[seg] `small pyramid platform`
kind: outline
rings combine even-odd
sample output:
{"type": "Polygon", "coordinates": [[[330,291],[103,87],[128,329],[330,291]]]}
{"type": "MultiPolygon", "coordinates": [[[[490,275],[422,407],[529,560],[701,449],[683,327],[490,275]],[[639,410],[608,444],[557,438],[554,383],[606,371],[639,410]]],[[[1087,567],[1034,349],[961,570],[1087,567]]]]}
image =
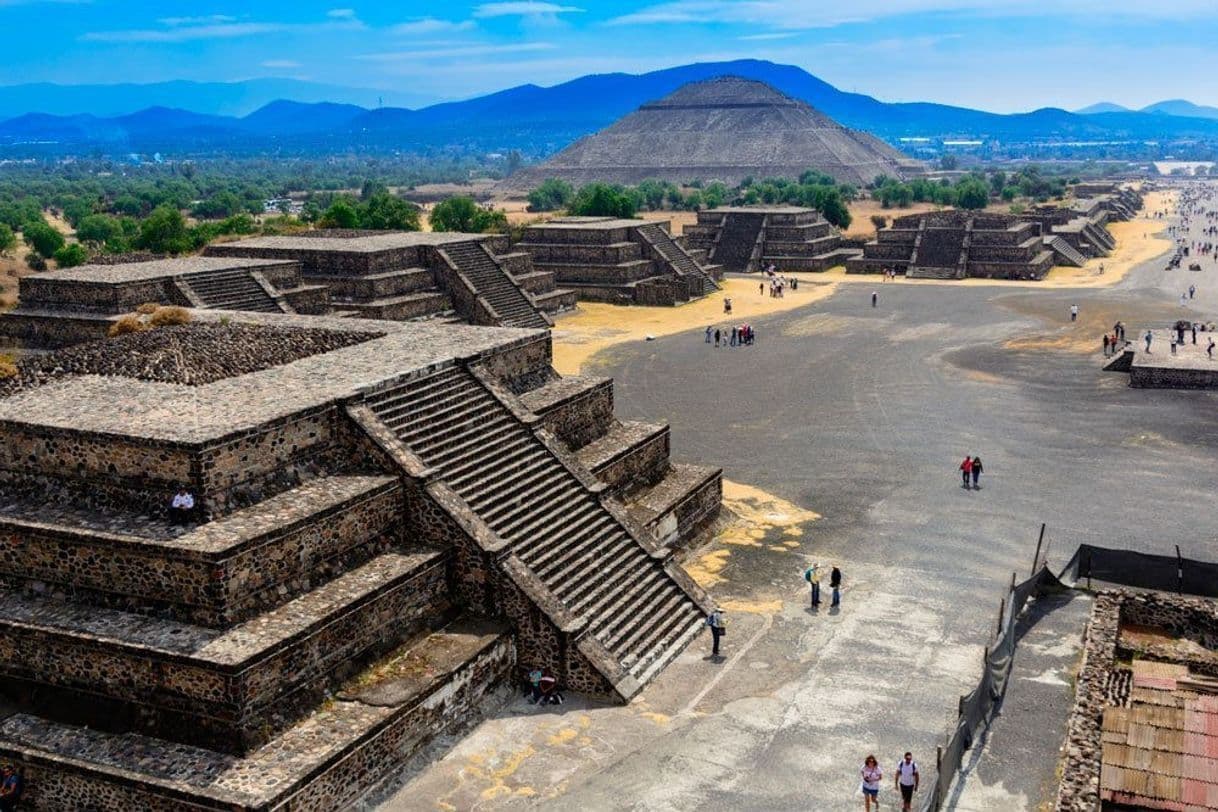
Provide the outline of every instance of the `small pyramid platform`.
{"type": "Polygon", "coordinates": [[[871,135],[850,130],[805,103],[788,96],[763,82],[737,77],[722,77],[685,85],[662,99],[648,103],[604,130],[581,139],[539,165],[514,174],[499,187],[505,193],[526,193],[548,178],[559,178],[577,185],[597,181],[632,185],[649,178],[682,183],[717,180],[736,186],[746,177],[798,177],[809,168],[823,172],[842,182],[863,185],[882,175],[901,178],[921,172],[919,164],[871,135]]]}

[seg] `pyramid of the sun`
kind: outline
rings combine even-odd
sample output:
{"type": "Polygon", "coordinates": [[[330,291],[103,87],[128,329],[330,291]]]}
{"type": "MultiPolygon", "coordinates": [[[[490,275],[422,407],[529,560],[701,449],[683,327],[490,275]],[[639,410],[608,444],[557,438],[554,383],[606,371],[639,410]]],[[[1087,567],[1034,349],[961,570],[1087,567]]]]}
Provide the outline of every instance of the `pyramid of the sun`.
{"type": "Polygon", "coordinates": [[[724,77],[687,84],[660,100],[649,102],[604,130],[581,139],[539,165],[515,173],[501,185],[504,191],[521,192],[534,188],[547,178],[557,177],[578,185],[595,181],[630,184],[653,178],[679,183],[718,180],[735,186],[746,177],[796,177],[810,168],[826,173],[844,183],[865,184],[882,174],[900,178],[917,171],[918,163],[868,134],[847,129],[824,114],[762,82],[736,77],[724,77]]]}

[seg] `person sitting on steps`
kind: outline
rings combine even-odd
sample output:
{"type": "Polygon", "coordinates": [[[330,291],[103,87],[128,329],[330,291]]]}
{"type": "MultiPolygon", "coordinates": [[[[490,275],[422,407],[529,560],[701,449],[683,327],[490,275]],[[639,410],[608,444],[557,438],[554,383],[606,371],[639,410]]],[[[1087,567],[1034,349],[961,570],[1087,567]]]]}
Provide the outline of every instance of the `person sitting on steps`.
{"type": "Polygon", "coordinates": [[[193,496],[185,487],[181,487],[173,498],[171,503],[169,520],[171,525],[187,525],[193,520],[195,504],[193,496]]]}

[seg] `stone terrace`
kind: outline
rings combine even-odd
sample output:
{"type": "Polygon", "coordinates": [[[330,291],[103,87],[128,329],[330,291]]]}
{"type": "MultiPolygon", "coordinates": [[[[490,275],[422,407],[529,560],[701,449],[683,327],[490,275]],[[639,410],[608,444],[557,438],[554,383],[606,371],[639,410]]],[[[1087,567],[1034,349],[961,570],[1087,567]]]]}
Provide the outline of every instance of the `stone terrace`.
{"type": "Polygon", "coordinates": [[[358,317],[400,320],[431,318],[490,326],[546,327],[550,322],[545,315],[574,306],[574,294],[556,289],[553,276],[534,270],[527,254],[508,252],[506,238],[489,235],[425,232],[359,232],[325,230],[298,235],[262,237],[213,245],[206,250],[207,256],[244,257],[300,261],[306,278],[329,287],[336,309],[358,317]]]}
{"type": "Polygon", "coordinates": [[[12,706],[0,725],[0,755],[24,765],[32,809],[331,809],[346,806],[438,732],[476,713],[484,697],[506,689],[518,664],[548,666],[568,688],[629,700],[700,631],[709,600],[672,560],[675,550],[700,538],[717,516],[722,486],[718,469],[670,464],[668,426],[615,421],[611,380],[558,377],[551,367],[549,331],[202,310],[193,325],[157,328],[27,362],[16,391],[0,399],[0,581],[0,682],[12,706]],[[164,514],[167,499],[182,484],[195,495],[198,517],[190,527],[169,527],[164,514]],[[212,359],[236,345],[232,360],[212,359]]]}
{"type": "Polygon", "coordinates": [[[691,248],[706,252],[709,260],[723,265],[726,270],[743,273],[757,272],[772,264],[780,271],[823,271],[840,264],[860,253],[855,249],[843,249],[841,234],[814,209],[792,206],[749,206],[745,207],[723,207],[699,212],[697,224],[685,227],[684,240],[691,248]]]}
{"type": "Polygon", "coordinates": [[[581,299],[624,304],[673,305],[703,296],[717,289],[718,267],[703,263],[701,252],[690,252],[670,236],[668,223],[604,217],[563,217],[530,227],[516,248],[530,255],[533,266],[553,274],[564,285],[576,291],[581,299]]]}
{"type": "Polygon", "coordinates": [[[330,308],[327,288],[302,282],[300,263],[289,261],[188,257],[109,265],[87,265],[35,274],[20,280],[20,306],[0,317],[0,333],[29,347],[57,348],[105,336],[115,320],[147,302],[196,308],[282,313],[326,313],[330,308]]]}

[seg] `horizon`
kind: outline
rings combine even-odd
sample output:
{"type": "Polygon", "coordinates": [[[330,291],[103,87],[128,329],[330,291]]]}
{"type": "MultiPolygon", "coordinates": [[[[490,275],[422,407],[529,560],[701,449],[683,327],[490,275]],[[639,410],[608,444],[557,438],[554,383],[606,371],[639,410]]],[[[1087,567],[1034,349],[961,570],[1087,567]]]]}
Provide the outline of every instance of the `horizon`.
{"type": "Polygon", "coordinates": [[[123,4],[108,0],[0,0],[0,41],[6,48],[6,87],[46,82],[68,86],[292,79],[382,94],[387,106],[410,107],[466,99],[527,84],[549,87],[589,74],[640,73],[691,63],[755,59],[796,66],[844,91],[862,93],[887,102],[925,101],[1002,113],[1024,112],[1047,107],[1074,110],[1111,102],[1133,110],[1163,101],[1182,99],[1201,105],[1218,105],[1218,88],[1201,78],[1218,70],[1218,57],[1204,46],[1218,34],[1218,24],[1204,0],[1168,0],[1148,9],[1130,0],[1066,0],[1054,13],[1053,25],[1014,0],[866,0],[845,13],[818,9],[808,0],[695,0],[558,3],[531,1],[450,4],[442,16],[431,9],[392,10],[361,3],[259,3],[252,9],[228,0],[216,0],[203,13],[185,3],[123,4]],[[40,31],[50,10],[55,13],[60,48],[50,60],[40,31]],[[993,56],[1008,53],[1020,55],[1014,71],[1010,60],[993,56]],[[1142,48],[1142,42],[1173,43],[1142,48]]]}

